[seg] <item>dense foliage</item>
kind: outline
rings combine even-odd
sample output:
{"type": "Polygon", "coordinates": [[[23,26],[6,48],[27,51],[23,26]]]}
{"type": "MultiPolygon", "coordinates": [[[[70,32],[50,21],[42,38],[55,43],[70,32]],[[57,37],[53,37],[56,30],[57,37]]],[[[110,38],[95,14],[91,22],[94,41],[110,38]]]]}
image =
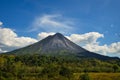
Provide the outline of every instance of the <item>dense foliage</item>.
{"type": "Polygon", "coordinates": [[[0,55],[0,80],[76,80],[75,78],[75,74],[78,73],[82,73],[78,80],[90,80],[90,76],[87,74],[90,72],[95,73],[108,72],[112,72],[117,73],[115,72],[120,72],[120,61],[118,60],[110,60],[104,61],[96,59],[84,58],[76,58],[76,59],[72,57],[54,56],[48,56],[35,54],[33,55],[18,55],[20,56],[12,55],[7,55],[4,54],[0,55]]]}

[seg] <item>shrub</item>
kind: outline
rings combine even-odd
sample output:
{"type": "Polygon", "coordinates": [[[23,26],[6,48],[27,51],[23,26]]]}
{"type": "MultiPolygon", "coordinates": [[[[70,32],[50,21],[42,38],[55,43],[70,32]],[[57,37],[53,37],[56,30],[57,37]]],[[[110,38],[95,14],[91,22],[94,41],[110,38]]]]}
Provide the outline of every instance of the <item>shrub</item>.
{"type": "Polygon", "coordinates": [[[91,80],[88,74],[89,73],[84,73],[86,74],[82,74],[80,77],[80,80],[91,80]]]}
{"type": "Polygon", "coordinates": [[[59,73],[62,77],[63,76],[70,78],[72,76],[72,72],[70,71],[71,70],[65,67],[61,67],[61,69],[59,73]]]}

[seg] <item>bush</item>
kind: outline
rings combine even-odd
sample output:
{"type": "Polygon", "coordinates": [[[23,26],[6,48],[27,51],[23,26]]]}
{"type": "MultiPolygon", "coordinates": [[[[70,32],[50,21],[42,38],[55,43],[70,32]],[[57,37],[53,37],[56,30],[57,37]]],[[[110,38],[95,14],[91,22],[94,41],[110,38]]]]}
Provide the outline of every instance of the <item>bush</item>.
{"type": "Polygon", "coordinates": [[[70,78],[72,76],[72,72],[70,71],[71,70],[65,67],[61,67],[61,69],[59,73],[62,77],[63,76],[70,78]]]}
{"type": "Polygon", "coordinates": [[[113,68],[114,72],[117,72],[119,70],[119,66],[115,64],[114,66],[113,64],[113,68]]]}
{"type": "Polygon", "coordinates": [[[86,74],[82,74],[80,77],[80,80],[91,80],[88,74],[89,73],[84,73],[86,74]]]}

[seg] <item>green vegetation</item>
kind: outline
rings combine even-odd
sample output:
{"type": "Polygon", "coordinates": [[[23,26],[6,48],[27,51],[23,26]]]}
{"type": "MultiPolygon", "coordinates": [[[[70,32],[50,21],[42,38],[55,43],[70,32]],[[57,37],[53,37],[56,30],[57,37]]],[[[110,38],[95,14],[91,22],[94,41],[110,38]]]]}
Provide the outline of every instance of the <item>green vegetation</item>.
{"type": "Polygon", "coordinates": [[[67,57],[59,56],[48,56],[35,54],[33,55],[18,55],[20,56],[12,55],[7,55],[4,54],[0,55],[0,80],[116,80],[120,79],[120,61],[118,60],[108,60],[104,61],[96,59],[84,58],[78,58],[70,57],[72,58],[65,56],[67,57]]]}
{"type": "Polygon", "coordinates": [[[79,79],[82,80],[91,80],[91,79],[88,74],[89,73],[85,73],[81,75],[80,75],[79,79]]]}

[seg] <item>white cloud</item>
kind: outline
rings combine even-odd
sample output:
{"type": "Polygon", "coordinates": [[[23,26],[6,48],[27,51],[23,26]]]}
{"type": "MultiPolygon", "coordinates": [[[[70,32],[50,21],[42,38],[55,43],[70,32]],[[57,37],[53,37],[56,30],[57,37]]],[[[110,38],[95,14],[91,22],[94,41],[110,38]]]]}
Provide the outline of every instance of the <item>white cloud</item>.
{"type": "Polygon", "coordinates": [[[106,45],[100,46],[99,47],[99,42],[97,41],[99,38],[103,38],[104,36],[104,35],[97,32],[88,32],[90,33],[80,34],[71,34],[70,36],[66,36],[67,38],[79,45],[90,51],[99,53],[103,55],[106,55],[106,50],[107,52],[106,48],[107,46],[106,45]]]}
{"type": "Polygon", "coordinates": [[[65,18],[61,15],[57,15],[56,14],[52,15],[44,15],[36,18],[33,22],[32,26],[32,30],[30,31],[38,31],[42,29],[43,30],[46,32],[46,31],[49,32],[59,32],[63,33],[66,32],[71,31],[74,29],[72,28],[73,24],[71,20],[70,22],[70,19],[65,18]]]}
{"type": "MultiPolygon", "coordinates": [[[[103,45],[99,45],[100,42],[98,40],[99,38],[103,38],[104,36],[104,35],[97,32],[88,32],[90,33],[80,34],[72,34],[69,36],[65,36],[69,39],[79,45],[90,51],[98,53],[104,55],[110,55],[112,56],[119,55],[120,58],[120,42],[112,43],[109,45],[105,44],[103,45]]],[[[4,28],[0,27],[0,53],[12,50],[18,48],[23,47],[36,42],[39,40],[40,40],[50,35],[54,35],[56,33],[54,32],[42,32],[38,34],[38,40],[33,38],[27,37],[19,37],[12,29],[8,28],[4,28]]]]}
{"type": "Polygon", "coordinates": [[[108,52],[113,53],[120,53],[120,42],[116,42],[118,43],[113,43],[107,47],[109,47],[109,48],[108,52]]]}
{"type": "Polygon", "coordinates": [[[72,34],[69,36],[67,36],[67,38],[78,44],[84,44],[82,45],[87,44],[97,44],[97,42],[98,44],[97,39],[100,38],[104,37],[104,35],[97,32],[88,32],[90,33],[80,34],[72,34]]]}
{"type": "Polygon", "coordinates": [[[0,20],[0,26],[3,25],[3,24],[0,20]]]}
{"type": "Polygon", "coordinates": [[[98,53],[102,55],[107,55],[108,51],[108,46],[106,44],[101,46],[98,44],[85,44],[87,45],[83,46],[84,48],[92,52],[94,52],[98,53]]]}
{"type": "Polygon", "coordinates": [[[0,53],[3,53],[8,51],[5,51],[0,48],[0,53]]]}
{"type": "Polygon", "coordinates": [[[66,36],[67,38],[79,45],[90,51],[98,53],[104,55],[111,55],[112,56],[120,54],[120,42],[112,43],[109,45],[105,44],[103,45],[99,45],[98,39],[101,38],[105,37],[104,36],[104,35],[97,32],[88,32],[90,33],[80,34],[71,34],[70,36],[66,36]]]}
{"type": "Polygon", "coordinates": [[[40,40],[50,35],[54,35],[56,33],[52,32],[42,32],[38,34],[38,39],[40,40]]]}
{"type": "Polygon", "coordinates": [[[30,44],[37,42],[37,40],[29,37],[21,37],[17,36],[17,35],[12,29],[6,28],[0,28],[0,47],[1,51],[7,51],[22,47],[23,47],[30,44]]]}
{"type": "MultiPolygon", "coordinates": [[[[96,52],[100,54],[106,55],[117,56],[115,55],[120,55],[120,42],[116,42],[118,43],[113,43],[109,45],[105,45],[107,44],[101,46],[98,44],[95,45],[91,44],[87,44],[83,47],[93,52],[96,52]]],[[[120,57],[120,56],[119,56],[119,57],[120,57]]]]}
{"type": "MultiPolygon", "coordinates": [[[[112,55],[110,56],[119,55],[120,53],[120,42],[115,43],[111,43],[110,45],[105,44],[103,45],[99,45],[100,41],[99,43],[98,40],[99,38],[103,38],[104,36],[104,35],[97,32],[88,32],[90,33],[80,34],[71,34],[70,36],[66,36],[68,39],[72,41],[86,49],[90,51],[98,53],[102,55],[110,55],[108,56],[112,55]]],[[[48,33],[46,32],[42,32],[38,34],[38,36],[39,40],[40,40],[50,35],[54,35],[56,33],[52,32],[48,33]]]]}

